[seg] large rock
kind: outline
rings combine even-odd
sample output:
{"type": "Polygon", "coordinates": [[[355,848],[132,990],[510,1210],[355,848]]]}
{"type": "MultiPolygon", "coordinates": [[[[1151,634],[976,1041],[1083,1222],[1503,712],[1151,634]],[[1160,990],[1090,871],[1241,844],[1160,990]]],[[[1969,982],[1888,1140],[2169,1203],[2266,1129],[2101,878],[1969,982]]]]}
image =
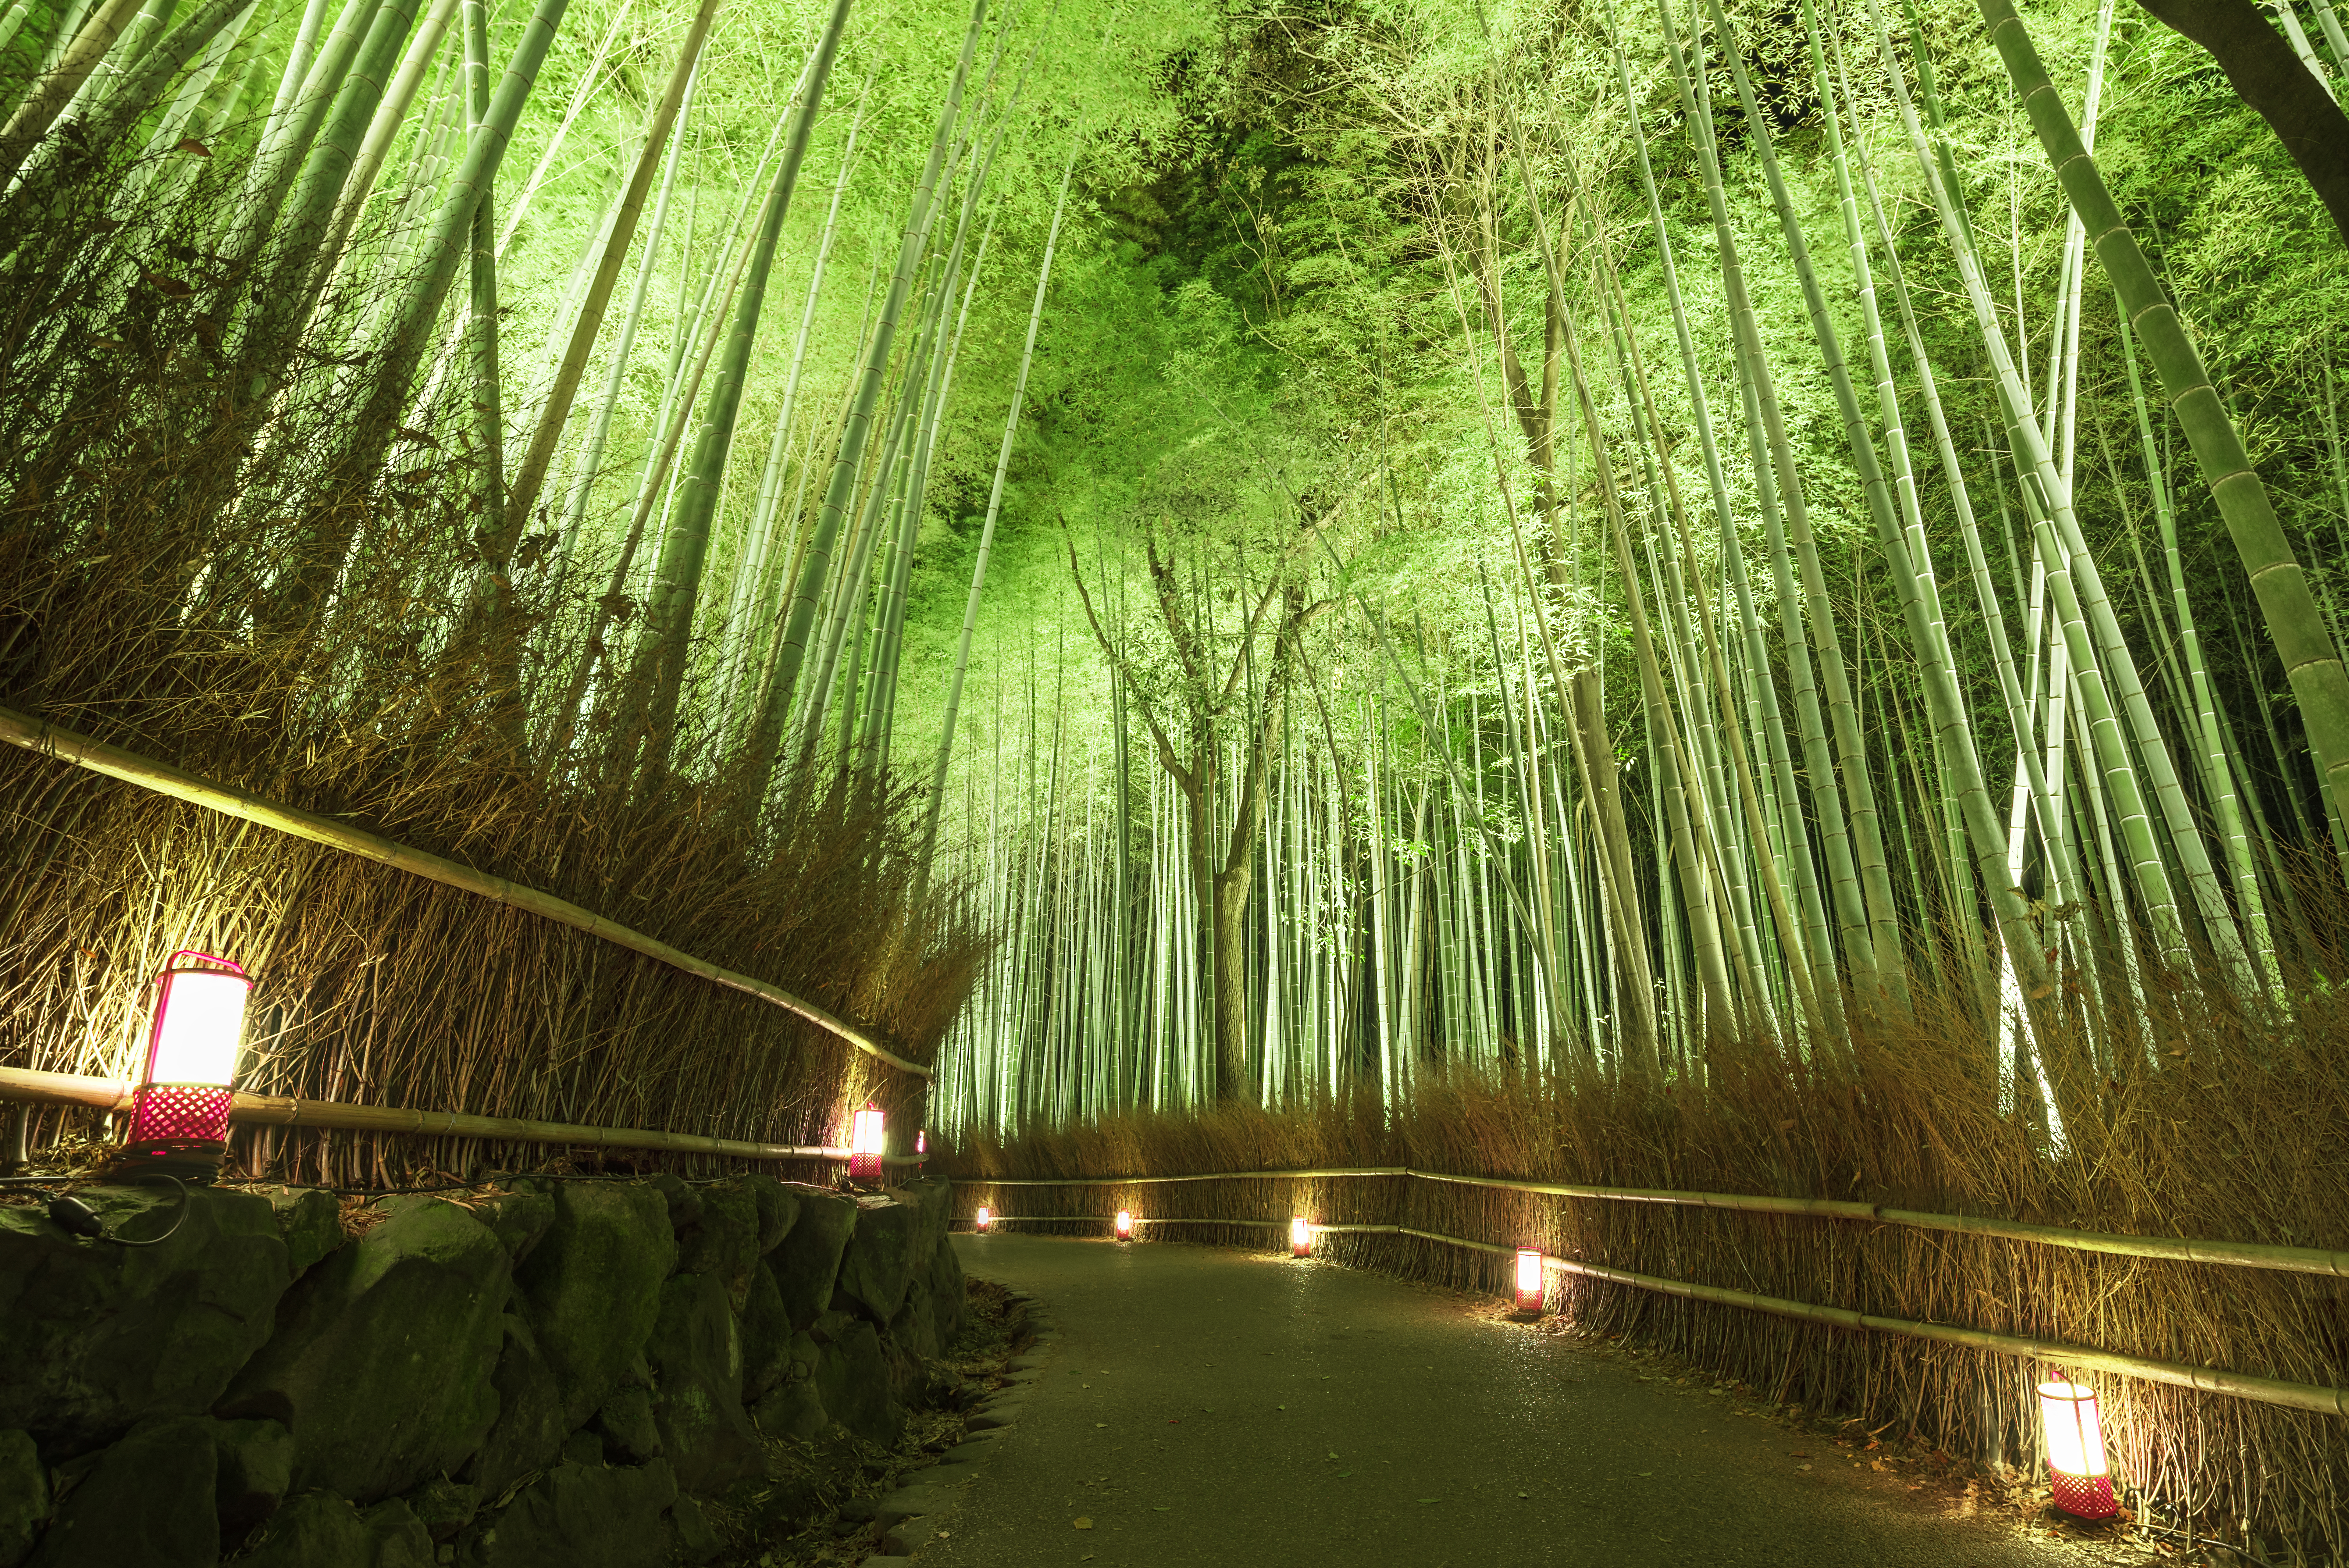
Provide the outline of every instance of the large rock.
{"type": "Polygon", "coordinates": [[[230,1420],[215,1426],[216,1511],[224,1530],[244,1529],[271,1516],[291,1487],[295,1449],[290,1432],[274,1420],[230,1420]]]}
{"type": "Polygon", "coordinates": [[[501,1308],[509,1286],[509,1257],[493,1234],[465,1209],[433,1199],[392,1200],[393,1215],[314,1268],[289,1295],[278,1331],[237,1377],[219,1408],[222,1416],[277,1419],[294,1434],[295,1490],[324,1487],[362,1503],[375,1501],[461,1464],[489,1432],[500,1408],[492,1381],[502,1345],[501,1308]]]}
{"type": "Polygon", "coordinates": [[[678,1272],[715,1278],[725,1287],[731,1306],[740,1311],[760,1258],[761,1217],[755,1194],[733,1182],[720,1182],[700,1188],[698,1217],[678,1231],[678,1272]]]}
{"type": "Polygon", "coordinates": [[[936,1325],[937,1340],[943,1350],[951,1348],[968,1321],[968,1281],[949,1236],[941,1234],[934,1251],[929,1274],[929,1286],[936,1325]]]}
{"type": "Polygon", "coordinates": [[[257,1546],[235,1562],[234,1568],[433,1568],[436,1560],[432,1540],[426,1527],[403,1501],[388,1501],[363,1511],[333,1493],[317,1490],[294,1499],[273,1518],[257,1546]]]}
{"type": "Polygon", "coordinates": [[[789,1346],[794,1332],[771,1269],[762,1261],[753,1264],[739,1318],[742,1362],[742,1401],[747,1405],[763,1397],[781,1382],[787,1372],[789,1346]]]}
{"type": "Polygon", "coordinates": [[[19,1568],[48,1517],[49,1506],[47,1477],[30,1435],[21,1430],[0,1431],[0,1568],[19,1568]]]}
{"type": "Polygon", "coordinates": [[[678,1274],[663,1287],[659,1319],[647,1349],[658,1388],[652,1410],[664,1453],[674,1469],[678,1486],[688,1492],[717,1494],[737,1480],[764,1473],[762,1451],[740,1404],[740,1354],[735,1322],[721,1283],[709,1275],[678,1274]]]}
{"type": "Polygon", "coordinates": [[[800,1189],[788,1187],[772,1177],[761,1173],[753,1173],[739,1178],[742,1187],[751,1194],[760,1214],[760,1230],[757,1249],[762,1258],[781,1244],[793,1227],[801,1209],[800,1189]]]}
{"type": "Polygon", "coordinates": [[[657,1460],[641,1469],[608,1469],[564,1464],[527,1489],[495,1520],[474,1526],[460,1542],[456,1560],[469,1568],[647,1568],[667,1562],[673,1532],[666,1511],[677,1499],[677,1484],[666,1460],[657,1460]]]}
{"type": "Polygon", "coordinates": [[[143,1421],[104,1454],[67,1496],[28,1562],[31,1568],[210,1568],[218,1562],[220,1529],[214,1508],[216,1423],[198,1416],[169,1416],[143,1421]]]}
{"type": "Polygon", "coordinates": [[[750,1414],[760,1431],[769,1438],[803,1439],[812,1439],[829,1428],[831,1421],[812,1378],[783,1383],[752,1408],[750,1414]]]}
{"type": "Polygon", "coordinates": [[[942,1178],[922,1178],[895,1190],[900,1200],[910,1203],[917,1210],[918,1226],[916,1240],[916,1261],[926,1260],[940,1240],[950,1232],[953,1208],[953,1183],[942,1178]]]}
{"type": "Polygon", "coordinates": [[[624,1386],[608,1398],[599,1409],[592,1429],[602,1439],[606,1453],[625,1463],[642,1464],[662,1454],[662,1440],[648,1392],[645,1388],[624,1386]]]}
{"type": "Polygon", "coordinates": [[[518,1268],[534,1249],[556,1219],[556,1204],[553,1194],[541,1189],[518,1187],[499,1202],[492,1227],[518,1268]]]}
{"type": "Polygon", "coordinates": [[[297,1276],[344,1243],[346,1239],[341,1226],[339,1204],[334,1193],[317,1188],[280,1188],[269,1190],[264,1193],[275,1212],[281,1235],[287,1244],[289,1270],[297,1276]]]}
{"type": "Polygon", "coordinates": [[[888,1323],[901,1308],[917,1261],[926,1264],[928,1254],[916,1252],[922,1227],[919,1207],[885,1195],[860,1198],[857,1223],[841,1260],[835,1293],[876,1323],[888,1323]]]}
{"type": "Polygon", "coordinates": [[[500,1405],[496,1420],[473,1458],[469,1479],[492,1502],[517,1481],[554,1461],[569,1428],[556,1379],[538,1349],[529,1324],[509,1313],[502,1318],[502,1347],[492,1382],[500,1405]]]}
{"type": "MultiPolygon", "coordinates": [[[[85,1450],[111,1440],[144,1417],[203,1412],[216,1401],[233,1376],[272,1333],[277,1305],[292,1276],[275,1212],[264,1197],[206,1188],[190,1188],[176,1230],[157,1246],[126,1246],[73,1236],[32,1208],[0,1208],[0,1427],[25,1429],[51,1454],[85,1450]]],[[[101,1186],[79,1193],[112,1228],[132,1237],[158,1235],[172,1222],[181,1200],[170,1188],[101,1186]]]]}
{"type": "Polygon", "coordinates": [[[805,1327],[831,1305],[843,1254],[859,1222],[859,1209],[854,1200],[809,1189],[800,1190],[800,1212],[785,1238],[768,1257],[789,1319],[794,1327],[805,1327]]]}
{"type": "Polygon", "coordinates": [[[672,1271],[677,1252],[666,1199],[654,1186],[636,1183],[564,1182],[557,1187],[555,1221],[522,1267],[518,1277],[542,1355],[554,1376],[567,1426],[577,1427],[592,1415],[641,1352],[659,1312],[661,1283],[672,1271]]]}
{"type": "Polygon", "coordinates": [[[888,1336],[895,1346],[916,1361],[938,1358],[942,1350],[928,1278],[929,1270],[926,1267],[917,1272],[907,1288],[901,1308],[887,1326],[888,1336]]]}
{"type": "Polygon", "coordinates": [[[891,1370],[876,1330],[869,1322],[843,1313],[826,1314],[816,1333],[823,1342],[812,1381],[826,1414],[857,1436],[882,1445],[895,1442],[903,1427],[903,1413],[891,1394],[891,1370]]]}

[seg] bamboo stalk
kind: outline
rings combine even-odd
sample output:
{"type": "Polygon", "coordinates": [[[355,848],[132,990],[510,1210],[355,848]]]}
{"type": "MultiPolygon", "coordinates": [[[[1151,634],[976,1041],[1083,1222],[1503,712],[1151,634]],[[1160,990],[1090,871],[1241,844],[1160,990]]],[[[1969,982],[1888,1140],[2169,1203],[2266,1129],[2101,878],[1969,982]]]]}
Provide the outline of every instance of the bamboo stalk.
{"type": "MultiPolygon", "coordinates": [[[[779,1145],[653,1130],[608,1128],[241,1093],[236,1093],[230,1119],[246,1124],[493,1140],[587,1147],[639,1149],[753,1160],[847,1160],[852,1150],[839,1147],[779,1145]]],[[[76,1105],[114,1112],[131,1109],[135,1086],[113,1079],[0,1068],[0,1099],[16,1102],[76,1105]]],[[[926,1156],[884,1156],[885,1165],[920,1165],[926,1156]]]]}
{"type": "Polygon", "coordinates": [[[0,740],[150,790],[354,854],[541,916],[782,1007],[884,1062],[928,1079],[934,1071],[891,1053],[862,1030],[774,985],[698,958],[562,899],[324,817],[276,804],[181,771],[170,766],[5,708],[0,708],[0,740]]]}
{"type": "Polygon", "coordinates": [[[1338,1167],[1300,1170],[1203,1173],[1165,1176],[1095,1178],[953,1178],[964,1186],[1119,1186],[1206,1181],[1412,1177],[1419,1180],[1569,1198],[1628,1202],[1837,1219],[1971,1234],[2102,1253],[2349,1278],[2349,1252],[2267,1244],[2091,1233],[1987,1217],[1943,1214],[1847,1201],[1540,1182],[1461,1175],[1401,1167],[1338,1167]]]}

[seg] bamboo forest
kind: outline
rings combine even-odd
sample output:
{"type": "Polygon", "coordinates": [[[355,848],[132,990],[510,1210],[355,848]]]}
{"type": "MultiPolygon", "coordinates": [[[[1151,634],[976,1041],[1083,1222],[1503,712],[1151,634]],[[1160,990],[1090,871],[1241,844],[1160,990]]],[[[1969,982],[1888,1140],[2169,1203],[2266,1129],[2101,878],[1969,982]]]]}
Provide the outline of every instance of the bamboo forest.
{"type": "Polygon", "coordinates": [[[1274,1225],[1337,1260],[1489,1295],[1512,1250],[1594,1344],[1657,1335],[1724,1398],[1889,1424],[1952,1462],[2062,1469],[2034,1415],[2033,1356],[2096,1375],[2139,1541],[2214,1563],[2349,1561],[2346,1329],[2349,1142],[2349,12],[2339,0],[3,0],[0,57],[0,1092],[45,1149],[97,1149],[148,1058],[150,982],[191,956],[251,979],[228,1159],[243,1181],[428,1191],[635,1146],[704,1181],[728,1159],[846,1161],[859,1107],[953,1204],[1056,1231],[1264,1244],[1274,1225]],[[2045,1231],[2123,1260],[2027,1252],[2045,1231]],[[1785,1214],[1673,1217],[1644,1200],[1785,1214]]]}

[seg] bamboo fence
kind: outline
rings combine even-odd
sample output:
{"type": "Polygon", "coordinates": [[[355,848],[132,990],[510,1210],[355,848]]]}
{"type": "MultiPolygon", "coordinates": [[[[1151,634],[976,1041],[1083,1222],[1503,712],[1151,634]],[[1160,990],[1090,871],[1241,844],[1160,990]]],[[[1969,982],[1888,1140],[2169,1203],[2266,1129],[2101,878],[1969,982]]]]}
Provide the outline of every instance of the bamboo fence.
{"type": "Polygon", "coordinates": [[[0,707],[0,740],[176,799],[353,854],[530,913],[786,1009],[894,1068],[928,1079],[934,1069],[905,1059],[830,1012],[767,982],[693,955],[561,898],[323,816],[277,804],[47,722],[0,707]]]}
{"type": "MultiPolygon", "coordinates": [[[[232,1123],[602,1149],[636,1150],[752,1161],[846,1161],[853,1151],[843,1146],[785,1145],[655,1130],[589,1126],[392,1107],[373,1106],[237,1092],[231,1113],[232,1123]]],[[[113,1079],[0,1068],[0,1101],[77,1106],[109,1112],[129,1111],[136,1086],[113,1079]]],[[[885,1165],[922,1165],[927,1156],[884,1156],[885,1165]]]]}

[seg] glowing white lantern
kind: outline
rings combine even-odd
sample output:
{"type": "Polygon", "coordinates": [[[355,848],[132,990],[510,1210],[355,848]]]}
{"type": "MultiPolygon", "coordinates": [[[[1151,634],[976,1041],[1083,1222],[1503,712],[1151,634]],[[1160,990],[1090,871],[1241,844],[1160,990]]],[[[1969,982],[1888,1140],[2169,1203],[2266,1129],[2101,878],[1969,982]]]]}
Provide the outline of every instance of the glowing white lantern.
{"type": "Polygon", "coordinates": [[[180,1164],[178,1174],[204,1177],[214,1171],[223,1152],[251,981],[234,962],[189,949],[173,953],[160,974],[144,1073],[138,1088],[125,1155],[129,1161],[158,1169],[180,1164]]]}
{"type": "Polygon", "coordinates": [[[2097,1397],[2090,1387],[2061,1379],[2038,1385],[2044,1441],[2054,1503],[2063,1511],[2081,1519],[2100,1520],[2114,1517],[2118,1508],[2108,1470],[2097,1397]]]}
{"type": "Polygon", "coordinates": [[[975,1231],[979,1233],[987,1233],[990,1228],[991,1219],[990,1211],[988,1206],[982,1205],[978,1207],[975,1218],[975,1231]]]}
{"type": "Polygon", "coordinates": [[[1292,1217],[1289,1231],[1292,1256],[1302,1258],[1309,1255],[1311,1245],[1311,1227],[1304,1216],[1292,1217]]]}
{"type": "Polygon", "coordinates": [[[1544,1309],[1544,1286],[1541,1252],[1537,1249],[1521,1248],[1516,1252],[1515,1266],[1516,1305],[1518,1311],[1539,1315],[1544,1309]]]}
{"type": "Polygon", "coordinates": [[[1132,1240],[1133,1220],[1130,1212],[1121,1210],[1116,1213],[1114,1221],[1114,1229],[1116,1239],[1122,1242],[1132,1240]]]}
{"type": "Polygon", "coordinates": [[[854,1181],[876,1181],[881,1178],[885,1133],[884,1114],[874,1102],[868,1101],[865,1107],[854,1115],[849,1177],[854,1181]]]}

